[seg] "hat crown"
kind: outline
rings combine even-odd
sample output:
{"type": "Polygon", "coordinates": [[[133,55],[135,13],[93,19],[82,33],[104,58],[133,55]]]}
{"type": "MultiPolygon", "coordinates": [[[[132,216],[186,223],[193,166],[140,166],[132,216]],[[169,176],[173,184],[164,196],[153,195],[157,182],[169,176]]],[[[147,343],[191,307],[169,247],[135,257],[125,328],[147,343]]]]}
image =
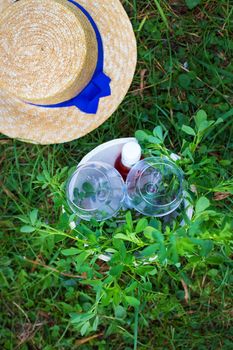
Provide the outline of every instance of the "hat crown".
{"type": "Polygon", "coordinates": [[[91,79],[96,67],[98,52],[96,36],[91,24],[83,12],[73,4],[65,0],[20,0],[5,10],[0,18],[0,86],[17,97],[27,102],[41,104],[54,104],[71,99],[84,89],[91,79]]]}

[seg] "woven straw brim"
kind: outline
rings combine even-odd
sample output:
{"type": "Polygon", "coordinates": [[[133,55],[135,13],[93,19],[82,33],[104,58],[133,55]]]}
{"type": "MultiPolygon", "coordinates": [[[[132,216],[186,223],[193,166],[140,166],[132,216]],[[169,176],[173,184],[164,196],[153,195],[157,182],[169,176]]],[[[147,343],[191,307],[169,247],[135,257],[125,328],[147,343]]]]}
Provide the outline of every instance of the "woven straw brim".
{"type": "MultiPolygon", "coordinates": [[[[103,40],[105,60],[104,63],[104,72],[112,79],[111,84],[111,96],[100,99],[99,107],[97,114],[87,114],[74,107],[49,109],[33,106],[11,96],[4,91],[0,91],[0,132],[11,137],[34,143],[43,144],[51,144],[67,142],[82,137],[99,126],[110,117],[122,101],[128,90],[132,81],[136,65],[136,42],[131,23],[126,13],[119,0],[79,0],[78,3],[87,9],[97,24],[103,40]]],[[[0,0],[0,13],[8,6],[12,5],[12,0],[0,0]]]]}

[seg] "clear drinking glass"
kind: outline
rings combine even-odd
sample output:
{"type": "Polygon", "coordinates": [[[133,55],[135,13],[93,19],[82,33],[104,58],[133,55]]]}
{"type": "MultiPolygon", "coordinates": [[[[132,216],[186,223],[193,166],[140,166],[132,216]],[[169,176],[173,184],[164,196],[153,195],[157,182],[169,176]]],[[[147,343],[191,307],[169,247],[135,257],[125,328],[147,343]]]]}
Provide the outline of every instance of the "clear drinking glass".
{"type": "Polygon", "coordinates": [[[183,199],[183,174],[181,169],[174,163],[167,158],[153,157],[141,160],[133,167],[129,173],[126,182],[126,193],[127,191],[126,203],[132,208],[145,215],[159,217],[167,215],[173,212],[179,206],[183,199]]]}
{"type": "Polygon", "coordinates": [[[116,214],[121,207],[125,197],[124,182],[122,177],[116,169],[107,163],[99,162],[90,162],[78,167],[77,169],[72,175],[68,181],[67,188],[67,200],[71,210],[81,218],[88,221],[93,218],[98,221],[102,221],[108,219],[116,214]]]}

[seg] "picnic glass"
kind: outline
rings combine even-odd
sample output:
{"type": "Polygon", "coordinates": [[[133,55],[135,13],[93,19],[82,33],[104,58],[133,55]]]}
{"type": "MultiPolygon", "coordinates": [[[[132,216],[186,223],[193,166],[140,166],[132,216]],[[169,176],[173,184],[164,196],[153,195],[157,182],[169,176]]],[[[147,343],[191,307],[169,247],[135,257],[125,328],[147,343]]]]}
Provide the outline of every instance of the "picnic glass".
{"type": "Polygon", "coordinates": [[[114,167],[106,163],[97,161],[99,162],[89,162],[78,167],[77,169],[72,175],[68,181],[67,188],[67,200],[71,210],[81,218],[88,221],[94,219],[98,221],[102,221],[110,218],[116,215],[119,210],[122,206],[125,197],[124,184],[122,177],[114,167]]]}
{"type": "Polygon", "coordinates": [[[176,210],[183,200],[183,174],[181,169],[173,162],[167,158],[151,157],[139,161],[131,170],[128,175],[126,182],[126,202],[128,206],[147,216],[161,217],[169,214],[176,210]]]}

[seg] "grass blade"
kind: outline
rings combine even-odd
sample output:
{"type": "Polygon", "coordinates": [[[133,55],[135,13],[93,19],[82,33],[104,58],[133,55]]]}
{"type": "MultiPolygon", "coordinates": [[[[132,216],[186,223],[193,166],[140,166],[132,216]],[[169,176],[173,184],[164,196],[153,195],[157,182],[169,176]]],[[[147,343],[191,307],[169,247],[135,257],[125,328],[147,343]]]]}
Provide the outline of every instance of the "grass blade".
{"type": "Polygon", "coordinates": [[[170,29],[169,26],[167,19],[163,10],[161,6],[159,1],[158,0],[154,0],[156,6],[162,19],[168,30],[170,29]]]}

